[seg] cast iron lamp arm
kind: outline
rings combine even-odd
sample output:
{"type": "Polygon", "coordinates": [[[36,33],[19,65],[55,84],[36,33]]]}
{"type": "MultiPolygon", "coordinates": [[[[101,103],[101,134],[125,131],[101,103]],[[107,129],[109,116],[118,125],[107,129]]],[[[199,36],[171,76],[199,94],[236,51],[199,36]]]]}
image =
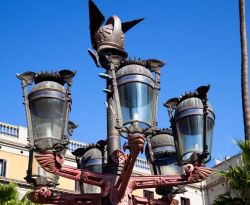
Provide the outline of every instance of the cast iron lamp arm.
{"type": "Polygon", "coordinates": [[[36,154],[35,157],[40,166],[48,172],[49,172],[58,176],[62,176],[62,177],[89,184],[101,187],[101,195],[104,197],[108,195],[110,191],[112,185],[111,182],[114,181],[115,176],[110,175],[108,174],[104,174],[94,173],[89,171],[77,169],[69,166],[63,166],[64,161],[64,157],[60,155],[58,155],[51,151],[50,151],[45,152],[40,154],[36,154]]]}
{"type": "Polygon", "coordinates": [[[134,177],[132,176],[129,183],[131,188],[130,192],[134,191],[136,189],[152,188],[161,187],[174,186],[178,185],[182,185],[200,182],[204,180],[212,173],[212,169],[202,166],[194,166],[191,164],[187,164],[185,168],[185,174],[181,175],[165,175],[159,176],[161,175],[145,176],[138,176],[134,177]]]}

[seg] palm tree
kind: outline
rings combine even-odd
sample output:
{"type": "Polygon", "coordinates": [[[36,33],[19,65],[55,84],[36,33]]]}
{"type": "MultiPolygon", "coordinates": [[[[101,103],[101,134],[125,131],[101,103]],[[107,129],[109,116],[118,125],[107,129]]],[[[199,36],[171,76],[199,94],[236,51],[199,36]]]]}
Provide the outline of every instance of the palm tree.
{"type": "Polygon", "coordinates": [[[227,194],[219,196],[216,200],[214,204],[215,205],[246,205],[242,200],[241,198],[234,198],[230,197],[230,196],[227,192],[227,194]]]}
{"type": "Polygon", "coordinates": [[[250,205],[250,141],[248,140],[245,141],[241,140],[236,142],[242,151],[243,163],[243,167],[235,166],[236,167],[230,166],[229,165],[229,169],[230,170],[226,171],[219,172],[220,175],[226,177],[229,183],[229,186],[234,190],[235,196],[230,196],[228,193],[224,195],[219,196],[215,201],[214,205],[231,205],[229,204],[236,205],[250,205]]]}
{"type": "Polygon", "coordinates": [[[240,24],[240,29],[241,49],[241,84],[242,100],[243,118],[244,124],[245,140],[250,140],[250,112],[249,103],[248,84],[248,61],[247,42],[246,28],[245,15],[245,0],[239,0],[239,4],[240,24]]]}

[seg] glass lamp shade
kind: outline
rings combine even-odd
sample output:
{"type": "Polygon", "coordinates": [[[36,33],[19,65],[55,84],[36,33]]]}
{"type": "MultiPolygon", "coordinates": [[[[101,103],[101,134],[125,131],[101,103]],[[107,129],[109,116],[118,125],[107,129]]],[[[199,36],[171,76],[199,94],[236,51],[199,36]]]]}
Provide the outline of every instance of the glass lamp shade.
{"type": "Polygon", "coordinates": [[[206,144],[208,153],[211,153],[213,133],[213,131],[215,116],[210,105],[208,107],[208,113],[206,119],[207,123],[206,130],[204,127],[204,108],[201,99],[195,97],[191,97],[184,100],[178,105],[175,111],[174,118],[179,149],[181,160],[191,160],[193,152],[194,153],[202,154],[205,151],[204,148],[206,144]],[[206,133],[206,138],[204,143],[204,135],[206,133]],[[204,133],[204,129],[206,132],[204,133]]]}
{"type": "MultiPolygon", "coordinates": [[[[86,153],[82,156],[81,163],[81,169],[88,170],[92,172],[101,173],[102,173],[102,153],[99,149],[95,148],[93,148],[89,150],[85,152],[86,153]]],[[[85,184],[83,185],[84,189],[84,193],[100,193],[101,191],[100,187],[95,186],[93,185],[85,184]]]]}
{"type": "Polygon", "coordinates": [[[64,115],[66,104],[66,90],[63,86],[58,83],[50,81],[44,81],[37,84],[31,91],[28,96],[29,100],[29,104],[31,115],[31,121],[32,125],[34,145],[40,151],[53,149],[54,145],[61,141],[62,135],[64,134],[65,130],[62,129],[66,127],[63,123],[67,123],[64,119],[64,115]]]}
{"type": "Polygon", "coordinates": [[[176,175],[180,174],[180,168],[177,164],[177,156],[173,137],[170,130],[162,130],[160,131],[162,132],[152,136],[150,140],[151,146],[153,153],[154,157],[154,161],[153,163],[150,159],[148,147],[147,145],[146,152],[147,160],[149,164],[151,173],[155,174],[155,170],[157,172],[156,174],[159,175],[176,175]]]}
{"type": "Polygon", "coordinates": [[[128,126],[134,123],[138,123],[141,128],[145,128],[151,126],[152,114],[152,108],[153,92],[154,82],[152,74],[148,69],[140,65],[134,64],[129,64],[119,69],[116,73],[119,94],[121,109],[123,125],[128,126]]]}

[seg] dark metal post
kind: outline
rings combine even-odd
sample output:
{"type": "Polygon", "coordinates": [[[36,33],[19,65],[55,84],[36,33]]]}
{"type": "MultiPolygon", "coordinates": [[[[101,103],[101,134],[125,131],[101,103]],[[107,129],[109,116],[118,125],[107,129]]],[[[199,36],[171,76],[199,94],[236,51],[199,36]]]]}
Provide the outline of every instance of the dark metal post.
{"type": "MultiPolygon", "coordinates": [[[[67,83],[66,96],[65,109],[63,119],[63,123],[61,124],[65,127],[62,128],[63,132],[62,134],[65,136],[62,136],[66,139],[67,134],[68,122],[68,114],[71,110],[71,102],[72,104],[71,94],[72,80],[76,73],[76,71],[62,70],[63,71],[59,71],[59,73],[63,78],[66,83],[67,83]]],[[[74,127],[73,129],[76,127],[72,126],[74,127]]]]}
{"type": "Polygon", "coordinates": [[[203,109],[204,114],[203,117],[204,118],[203,125],[203,148],[204,154],[207,154],[208,148],[207,141],[206,143],[207,135],[207,121],[208,109],[208,105],[207,103],[208,99],[207,92],[204,97],[206,98],[202,99],[204,108],[203,109]]]}
{"type": "MultiPolygon", "coordinates": [[[[107,94],[107,146],[108,158],[110,157],[112,153],[116,150],[121,149],[120,139],[119,132],[116,128],[117,122],[116,123],[117,116],[116,111],[116,107],[113,96],[112,94],[107,94]]],[[[111,90],[112,89],[111,86],[112,86],[110,81],[107,81],[107,89],[111,90]]],[[[112,76],[112,70],[108,69],[107,71],[108,75],[112,76]]]]}
{"type": "Polygon", "coordinates": [[[150,59],[146,61],[151,70],[155,73],[154,86],[153,97],[153,101],[152,110],[153,108],[152,115],[152,119],[151,128],[154,129],[156,128],[157,124],[156,115],[157,117],[158,99],[158,94],[160,87],[160,68],[164,66],[165,64],[166,63],[156,59],[150,59]]]}
{"type": "Polygon", "coordinates": [[[23,102],[25,109],[27,123],[28,129],[28,139],[27,139],[29,143],[33,146],[33,134],[31,121],[31,117],[29,105],[27,90],[27,86],[31,84],[32,83],[35,76],[35,73],[31,72],[27,72],[22,74],[17,74],[17,79],[18,77],[21,81],[22,88],[23,92],[23,102]]]}

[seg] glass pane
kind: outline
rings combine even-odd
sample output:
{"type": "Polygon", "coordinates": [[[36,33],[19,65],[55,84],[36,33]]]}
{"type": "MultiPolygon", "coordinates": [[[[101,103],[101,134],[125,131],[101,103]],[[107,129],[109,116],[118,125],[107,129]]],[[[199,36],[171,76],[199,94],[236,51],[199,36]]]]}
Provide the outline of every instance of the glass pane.
{"type": "MultiPolygon", "coordinates": [[[[162,154],[161,156],[157,155],[154,156],[155,162],[156,167],[157,175],[176,175],[180,174],[180,168],[177,164],[177,157],[176,153],[172,153],[174,152],[170,153],[162,154]]],[[[147,159],[151,173],[152,174],[154,174],[154,171],[152,163],[150,161],[149,156],[147,156],[147,159]]]]}
{"type": "Polygon", "coordinates": [[[169,154],[162,155],[161,157],[157,157],[156,162],[158,165],[158,169],[159,175],[165,175],[180,174],[180,169],[178,165],[177,164],[177,155],[173,153],[169,153],[169,154]]]}
{"type": "Polygon", "coordinates": [[[210,118],[208,118],[207,123],[207,138],[208,152],[211,154],[212,147],[213,135],[214,121],[210,118]]]}
{"type": "Polygon", "coordinates": [[[135,120],[146,123],[150,125],[151,124],[152,110],[152,104],[153,88],[148,85],[143,83],[137,82],[131,82],[133,83],[128,83],[120,86],[119,89],[119,93],[121,106],[123,122],[126,122],[135,120]]]}
{"type": "Polygon", "coordinates": [[[159,147],[153,149],[154,155],[163,154],[171,152],[176,152],[176,150],[174,146],[167,146],[169,145],[165,146],[159,147]]]}
{"type": "Polygon", "coordinates": [[[181,156],[183,156],[183,160],[187,160],[192,154],[192,152],[195,152],[202,153],[203,149],[203,116],[201,115],[192,115],[194,116],[189,116],[181,119],[176,123],[177,131],[179,136],[179,140],[180,152],[181,156]]]}
{"type": "Polygon", "coordinates": [[[32,124],[34,138],[35,144],[39,149],[51,149],[56,141],[59,141],[61,137],[62,131],[63,115],[65,107],[64,101],[58,99],[50,98],[41,98],[37,100],[31,101],[30,105],[32,124]]]}

